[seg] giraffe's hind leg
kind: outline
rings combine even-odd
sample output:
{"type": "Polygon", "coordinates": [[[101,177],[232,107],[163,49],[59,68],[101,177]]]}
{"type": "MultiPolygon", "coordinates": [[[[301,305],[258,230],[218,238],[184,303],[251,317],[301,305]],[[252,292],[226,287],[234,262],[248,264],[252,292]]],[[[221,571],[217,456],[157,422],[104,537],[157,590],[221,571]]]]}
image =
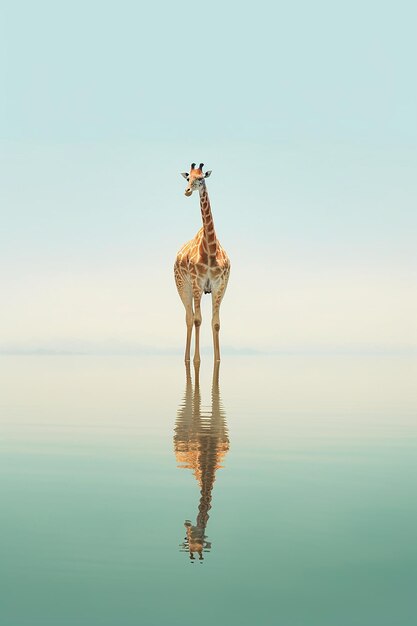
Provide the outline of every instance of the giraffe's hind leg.
{"type": "Polygon", "coordinates": [[[194,307],[195,311],[194,317],[195,335],[195,342],[194,363],[200,363],[200,329],[202,320],[200,303],[201,305],[202,290],[196,280],[193,286],[194,307]]]}

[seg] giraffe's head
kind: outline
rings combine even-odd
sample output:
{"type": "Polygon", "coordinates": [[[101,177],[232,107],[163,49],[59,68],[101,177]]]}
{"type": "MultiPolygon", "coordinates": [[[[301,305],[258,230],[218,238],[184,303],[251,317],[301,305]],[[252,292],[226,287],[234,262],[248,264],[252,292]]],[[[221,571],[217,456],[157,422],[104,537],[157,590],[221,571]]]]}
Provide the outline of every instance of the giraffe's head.
{"type": "Polygon", "coordinates": [[[193,191],[198,190],[205,185],[205,178],[207,178],[211,175],[211,171],[207,171],[206,173],[203,173],[202,169],[204,165],[202,162],[197,169],[195,163],[192,163],[189,173],[184,172],[180,174],[189,182],[185,190],[185,194],[187,197],[192,195],[193,191]]]}

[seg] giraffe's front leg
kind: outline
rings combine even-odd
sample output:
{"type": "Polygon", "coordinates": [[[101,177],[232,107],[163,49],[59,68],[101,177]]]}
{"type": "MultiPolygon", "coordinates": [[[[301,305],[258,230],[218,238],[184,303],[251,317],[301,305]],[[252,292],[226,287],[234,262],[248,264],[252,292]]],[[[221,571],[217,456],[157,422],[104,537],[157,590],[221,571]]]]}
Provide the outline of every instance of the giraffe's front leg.
{"type": "Polygon", "coordinates": [[[214,358],[215,363],[220,361],[220,344],[219,340],[220,322],[219,309],[220,311],[220,305],[226,289],[227,285],[227,277],[217,288],[213,289],[212,294],[212,328],[213,336],[214,358]]]}
{"type": "Polygon", "coordinates": [[[177,289],[186,311],[186,324],[187,330],[185,354],[185,361],[186,363],[190,361],[190,350],[192,333],[194,321],[193,300],[193,295],[191,283],[183,278],[177,264],[174,267],[176,286],[177,284],[177,289]]]}
{"type": "Polygon", "coordinates": [[[190,352],[192,332],[194,319],[194,315],[191,303],[186,305],[186,318],[187,334],[186,338],[185,361],[186,363],[190,361],[190,352]]]}
{"type": "Polygon", "coordinates": [[[194,307],[194,315],[195,337],[195,344],[194,363],[200,363],[200,328],[202,320],[201,311],[201,303],[202,291],[200,287],[196,282],[193,287],[194,307]]]}

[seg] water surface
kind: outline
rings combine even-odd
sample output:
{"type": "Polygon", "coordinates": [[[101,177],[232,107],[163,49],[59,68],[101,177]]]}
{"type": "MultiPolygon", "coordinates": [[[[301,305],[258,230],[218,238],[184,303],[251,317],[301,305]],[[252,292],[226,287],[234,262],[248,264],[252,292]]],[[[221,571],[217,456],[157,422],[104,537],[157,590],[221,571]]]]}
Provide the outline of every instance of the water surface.
{"type": "Polygon", "coordinates": [[[151,626],[205,624],[308,626],[412,626],[416,613],[415,588],[417,569],[416,525],[417,425],[416,362],[406,357],[337,356],[225,357],[219,372],[213,371],[210,357],[204,355],[200,370],[185,369],[180,357],[1,356],[2,391],[0,400],[1,452],[1,583],[0,623],[9,626],[127,626],[142,624],[151,626]]]}

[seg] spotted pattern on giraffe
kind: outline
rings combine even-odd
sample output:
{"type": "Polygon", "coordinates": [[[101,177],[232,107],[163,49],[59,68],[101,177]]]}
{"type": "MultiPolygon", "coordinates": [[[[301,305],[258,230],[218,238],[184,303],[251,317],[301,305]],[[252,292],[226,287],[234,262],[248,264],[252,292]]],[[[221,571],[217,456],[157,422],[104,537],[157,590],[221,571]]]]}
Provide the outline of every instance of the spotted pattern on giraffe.
{"type": "Polygon", "coordinates": [[[203,225],[194,238],[182,246],[177,255],[174,267],[175,280],[178,292],[186,310],[187,335],[186,352],[185,359],[189,360],[192,325],[196,325],[196,346],[194,359],[199,361],[199,333],[197,329],[201,322],[201,316],[200,303],[203,292],[212,294],[213,309],[213,317],[212,322],[215,360],[220,360],[219,341],[218,337],[220,325],[219,320],[219,313],[220,305],[227,287],[230,271],[230,261],[216,236],[208,193],[204,179],[210,172],[204,175],[201,168],[195,170],[192,165],[190,174],[182,173],[189,183],[185,195],[190,196],[194,190],[198,189],[200,197],[200,207],[203,225]],[[197,319],[198,325],[194,324],[197,319]]]}

